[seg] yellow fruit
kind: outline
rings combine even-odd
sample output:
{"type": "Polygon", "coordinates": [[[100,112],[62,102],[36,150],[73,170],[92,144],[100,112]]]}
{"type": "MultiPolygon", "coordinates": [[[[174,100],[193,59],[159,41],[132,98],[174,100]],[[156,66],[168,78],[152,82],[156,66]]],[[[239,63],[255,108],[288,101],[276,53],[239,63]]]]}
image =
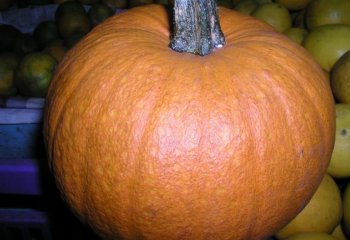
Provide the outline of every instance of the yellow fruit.
{"type": "Polygon", "coordinates": [[[332,90],[335,97],[338,102],[345,103],[350,103],[350,51],[349,51],[340,57],[333,67],[330,76],[332,90]]]}
{"type": "Polygon", "coordinates": [[[295,42],[299,44],[301,44],[308,33],[306,29],[295,27],[294,27],[287,29],[284,33],[285,35],[295,42]]]}
{"type": "Polygon", "coordinates": [[[311,30],[305,38],[302,44],[314,57],[317,60],[324,70],[329,71],[331,70],[333,66],[340,57],[348,51],[350,50],[350,26],[342,24],[331,24],[329,25],[323,25],[315,28],[311,30]]]}
{"type": "Polygon", "coordinates": [[[339,240],[347,240],[347,239],[343,231],[342,226],[340,223],[334,230],[332,233],[332,237],[333,236],[339,240]]]}
{"type": "Polygon", "coordinates": [[[318,26],[329,24],[350,24],[350,0],[312,0],[306,9],[305,18],[305,22],[308,29],[312,29],[318,26]]]}
{"type": "Polygon", "coordinates": [[[294,235],[285,239],[286,240],[339,240],[339,239],[329,234],[321,233],[301,233],[294,235]]]}
{"type": "Polygon", "coordinates": [[[299,10],[304,8],[308,5],[311,0],[276,0],[274,1],[283,5],[289,9],[290,10],[299,10]]]}
{"type": "Polygon", "coordinates": [[[47,92],[48,86],[51,81],[57,62],[55,58],[50,55],[46,53],[38,52],[35,52],[28,54],[21,59],[17,68],[15,79],[15,83],[19,91],[23,96],[32,97],[45,97],[47,92]]]}
{"type": "Polygon", "coordinates": [[[327,172],[331,175],[338,178],[350,177],[350,104],[336,104],[336,133],[334,149],[332,155],[332,156],[327,172]]]}
{"type": "Polygon", "coordinates": [[[251,15],[269,24],[274,27],[277,31],[282,32],[286,31],[288,29],[292,26],[292,19],[290,14],[287,8],[280,4],[276,3],[267,3],[260,5],[253,11],[251,15]]]}
{"type": "Polygon", "coordinates": [[[343,224],[344,228],[343,229],[345,234],[349,237],[350,237],[350,182],[349,182],[344,191],[343,198],[344,214],[343,218],[344,226],[343,224]]]}
{"type": "Polygon", "coordinates": [[[233,8],[237,11],[242,13],[246,15],[251,15],[254,10],[258,7],[258,3],[254,0],[242,0],[233,8]]]}
{"type": "Polygon", "coordinates": [[[13,53],[1,53],[0,56],[0,96],[12,96],[16,94],[17,93],[17,89],[14,80],[14,76],[15,70],[20,58],[17,54],[13,53]]]}
{"type": "Polygon", "coordinates": [[[279,239],[284,239],[298,233],[312,232],[327,233],[331,233],[339,223],[341,219],[342,215],[342,203],[340,191],[335,181],[330,175],[326,174],[323,179],[316,192],[310,201],[300,213],[290,222],[283,228],[274,235],[279,239]]]}

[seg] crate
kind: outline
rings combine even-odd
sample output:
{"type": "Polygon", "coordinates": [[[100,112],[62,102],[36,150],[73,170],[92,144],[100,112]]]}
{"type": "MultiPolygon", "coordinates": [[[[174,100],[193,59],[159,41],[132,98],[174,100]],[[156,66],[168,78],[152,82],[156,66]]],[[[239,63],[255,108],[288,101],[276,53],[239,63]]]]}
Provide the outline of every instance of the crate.
{"type": "Polygon", "coordinates": [[[5,240],[53,240],[52,232],[50,227],[48,213],[46,212],[29,209],[0,209],[0,239],[5,240]]]}
{"type": "Polygon", "coordinates": [[[10,98],[2,101],[2,108],[0,108],[0,157],[3,158],[14,158],[12,159],[43,157],[45,156],[45,152],[42,134],[42,120],[44,100],[42,99],[26,99],[19,97],[14,98],[10,98]]]}

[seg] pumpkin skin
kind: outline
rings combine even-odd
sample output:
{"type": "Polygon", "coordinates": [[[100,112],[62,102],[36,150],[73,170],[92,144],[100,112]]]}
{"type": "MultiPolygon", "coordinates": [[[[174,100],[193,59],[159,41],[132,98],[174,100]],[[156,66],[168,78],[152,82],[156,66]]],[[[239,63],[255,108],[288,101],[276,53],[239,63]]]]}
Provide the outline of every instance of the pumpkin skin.
{"type": "Polygon", "coordinates": [[[44,132],[50,166],[63,197],[76,215],[105,239],[149,239],[154,240],[189,239],[242,240],[263,239],[273,234],[298,214],[311,198],[326,171],[334,145],[335,117],[334,102],[329,85],[321,68],[303,48],[276,32],[268,25],[251,17],[223,8],[219,9],[220,23],[226,38],[226,46],[204,57],[191,54],[174,52],[169,47],[169,17],[165,8],[158,5],[149,5],[129,10],[108,19],[95,28],[66,55],[60,64],[47,94],[44,123],[44,132]]]}

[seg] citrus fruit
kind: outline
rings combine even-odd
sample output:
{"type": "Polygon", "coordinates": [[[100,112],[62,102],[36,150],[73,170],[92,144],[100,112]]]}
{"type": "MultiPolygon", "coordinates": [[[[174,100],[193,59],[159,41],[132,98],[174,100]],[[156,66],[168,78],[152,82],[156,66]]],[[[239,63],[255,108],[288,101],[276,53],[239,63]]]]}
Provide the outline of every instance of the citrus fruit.
{"type": "Polygon", "coordinates": [[[331,233],[339,223],[341,219],[342,215],[342,203],[340,191],[335,181],[330,175],[326,174],[323,179],[317,190],[313,196],[310,201],[305,207],[295,218],[279,231],[274,235],[279,239],[284,239],[298,233],[312,232],[327,233],[331,233]]]}
{"type": "Polygon", "coordinates": [[[346,187],[343,194],[343,198],[344,214],[343,219],[344,227],[343,229],[345,234],[349,237],[350,237],[350,181],[346,186],[346,187]]]}
{"type": "Polygon", "coordinates": [[[288,29],[292,26],[292,19],[290,13],[287,8],[280,4],[276,3],[272,2],[274,3],[267,3],[260,5],[253,11],[251,15],[269,24],[274,27],[277,31],[282,32],[283,32],[288,29]]]}
{"type": "Polygon", "coordinates": [[[64,40],[64,46],[68,49],[69,49],[75,46],[86,34],[87,33],[81,32],[76,32],[74,33],[70,36],[65,39],[64,40]]]}
{"type": "Polygon", "coordinates": [[[21,94],[28,97],[45,97],[47,92],[48,87],[54,73],[55,68],[57,64],[56,59],[50,55],[46,53],[38,52],[34,52],[26,55],[22,58],[18,65],[16,74],[15,79],[15,83],[20,93],[21,94]]]}
{"type": "Polygon", "coordinates": [[[339,224],[338,225],[334,230],[332,233],[332,236],[336,237],[339,240],[347,240],[347,239],[343,231],[342,226],[343,225],[339,224]]]}
{"type": "Polygon", "coordinates": [[[65,55],[67,51],[67,48],[62,45],[50,45],[46,47],[43,50],[44,53],[47,53],[52,56],[59,62],[60,62],[65,55]]]}
{"type": "Polygon", "coordinates": [[[17,93],[17,89],[14,80],[14,76],[15,70],[20,58],[17,54],[13,53],[0,53],[0,96],[12,96],[16,94],[17,93]]]}
{"type": "Polygon", "coordinates": [[[306,9],[305,18],[305,22],[308,29],[312,29],[318,26],[329,24],[350,24],[350,0],[312,0],[306,9]]]}
{"type": "Polygon", "coordinates": [[[324,233],[320,233],[314,232],[316,233],[302,233],[296,234],[292,236],[285,239],[286,240],[340,240],[334,236],[333,236],[329,234],[324,233]]]}
{"type": "Polygon", "coordinates": [[[337,103],[336,106],[336,132],[334,148],[329,166],[327,172],[331,175],[338,178],[350,177],[350,104],[341,104],[337,103]]]}
{"type": "Polygon", "coordinates": [[[295,42],[299,44],[301,44],[308,33],[306,29],[295,27],[294,27],[287,29],[284,33],[285,35],[295,42]]]}
{"type": "Polygon", "coordinates": [[[343,103],[349,103],[350,105],[350,51],[348,51],[338,59],[338,60],[333,67],[331,72],[330,75],[331,85],[333,93],[337,101],[343,103]]]}
{"type": "Polygon", "coordinates": [[[93,4],[89,10],[88,9],[88,14],[87,12],[90,22],[90,23],[93,27],[104,21],[104,20],[113,15],[114,15],[115,11],[110,7],[107,5],[103,3],[96,3],[98,4],[93,4]]]}
{"type": "Polygon", "coordinates": [[[63,15],[58,19],[57,23],[59,32],[61,37],[66,38],[72,35],[73,33],[78,32],[82,32],[87,33],[89,32],[91,27],[89,19],[86,13],[82,14],[67,14],[63,15]]]}
{"type": "Polygon", "coordinates": [[[59,35],[57,26],[55,21],[51,20],[46,20],[48,21],[43,21],[38,24],[34,30],[33,33],[34,36],[41,47],[45,47],[45,45],[49,42],[54,39],[59,38],[59,35]]]}
{"type": "Polygon", "coordinates": [[[86,11],[84,7],[81,3],[75,1],[69,0],[70,1],[65,1],[59,4],[55,12],[55,17],[56,23],[60,17],[61,18],[63,15],[70,14],[82,14],[86,13],[86,11]]]}
{"type": "Polygon", "coordinates": [[[342,24],[331,24],[327,25],[323,25],[315,28],[310,31],[305,38],[302,44],[313,56],[319,63],[324,70],[329,71],[331,70],[333,66],[340,57],[348,51],[350,50],[350,41],[347,39],[350,39],[350,26],[342,24]]]}
{"type": "Polygon", "coordinates": [[[311,0],[276,0],[274,1],[283,5],[289,9],[290,10],[299,10],[304,8],[308,5],[311,0]]]}
{"type": "Polygon", "coordinates": [[[237,11],[242,13],[246,15],[251,15],[252,12],[257,8],[259,4],[254,0],[242,0],[233,8],[237,11]]]}

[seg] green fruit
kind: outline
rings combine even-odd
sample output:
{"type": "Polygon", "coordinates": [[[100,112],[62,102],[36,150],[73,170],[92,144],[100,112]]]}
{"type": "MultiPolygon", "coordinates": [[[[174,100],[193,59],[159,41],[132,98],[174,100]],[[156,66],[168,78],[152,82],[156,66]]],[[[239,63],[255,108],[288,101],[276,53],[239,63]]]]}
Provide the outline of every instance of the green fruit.
{"type": "Polygon", "coordinates": [[[59,38],[59,34],[57,26],[55,21],[51,20],[46,20],[48,21],[43,21],[38,24],[34,30],[33,34],[39,44],[42,48],[46,46],[47,43],[54,39],[55,39],[59,38]]]}
{"type": "Polygon", "coordinates": [[[93,27],[97,25],[115,14],[115,12],[112,8],[105,4],[101,3],[96,3],[98,4],[93,4],[87,13],[90,21],[90,23],[93,27]]]}
{"type": "Polygon", "coordinates": [[[312,0],[309,4],[306,9],[305,18],[305,22],[308,29],[312,29],[318,26],[329,24],[350,24],[350,0],[312,0]]]}
{"type": "Polygon", "coordinates": [[[252,13],[259,5],[255,0],[242,0],[233,8],[237,11],[242,13],[246,15],[251,15],[252,13]]]}
{"type": "Polygon", "coordinates": [[[334,148],[329,166],[327,172],[331,175],[338,178],[350,177],[350,104],[336,104],[336,130],[335,143],[334,148]]]}
{"type": "Polygon", "coordinates": [[[40,52],[34,52],[29,54],[25,55],[18,65],[15,80],[16,85],[19,91],[23,96],[32,97],[46,97],[47,90],[53,76],[55,68],[57,64],[57,60],[49,54],[40,52]]]}
{"type": "Polygon", "coordinates": [[[350,51],[349,51],[340,57],[333,67],[330,76],[331,85],[333,93],[337,101],[341,103],[346,103],[350,104],[350,51]]]}
{"type": "Polygon", "coordinates": [[[307,35],[308,34],[307,30],[302,28],[293,27],[288,29],[283,33],[286,35],[286,36],[295,42],[299,44],[301,44],[307,35]]]}
{"type": "Polygon", "coordinates": [[[315,28],[310,31],[302,44],[313,56],[319,63],[323,69],[329,72],[340,57],[348,51],[350,50],[350,26],[342,24],[331,24],[327,25],[323,25],[315,28]]]}
{"type": "Polygon", "coordinates": [[[14,76],[17,65],[20,59],[20,58],[17,54],[8,52],[10,53],[0,53],[0,96],[4,97],[8,96],[12,96],[16,94],[17,92],[17,88],[14,81],[14,76]]]}
{"type": "Polygon", "coordinates": [[[288,29],[292,26],[292,20],[291,15],[287,8],[280,4],[276,3],[267,3],[260,5],[253,11],[251,15],[269,24],[274,27],[277,31],[282,32],[286,31],[288,29]]]}

